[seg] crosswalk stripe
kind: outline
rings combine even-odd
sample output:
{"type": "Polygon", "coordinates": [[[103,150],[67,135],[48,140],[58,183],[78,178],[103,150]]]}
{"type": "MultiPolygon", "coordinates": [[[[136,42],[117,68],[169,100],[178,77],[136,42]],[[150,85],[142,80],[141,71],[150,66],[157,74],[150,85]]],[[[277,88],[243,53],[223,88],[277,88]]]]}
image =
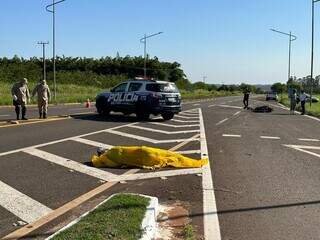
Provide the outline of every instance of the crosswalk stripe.
{"type": "Polygon", "coordinates": [[[198,127],[200,126],[199,124],[195,124],[181,125],[176,125],[164,123],[156,122],[148,122],[155,125],[166,126],[166,127],[181,128],[194,127],[198,127]]]}
{"type": "Polygon", "coordinates": [[[0,181],[0,206],[6,209],[27,223],[31,223],[46,215],[53,210],[22,193],[11,187],[3,182],[0,181]]]}
{"type": "Polygon", "coordinates": [[[90,140],[82,138],[75,138],[71,140],[74,141],[88,145],[101,148],[110,149],[114,146],[106,144],[103,143],[90,140]]]}
{"type": "Polygon", "coordinates": [[[132,125],[128,127],[133,128],[134,128],[143,130],[148,131],[161,133],[169,135],[187,133],[192,133],[199,132],[199,130],[194,130],[178,131],[167,131],[151,128],[144,127],[136,125],[132,125]]]}
{"type": "Polygon", "coordinates": [[[55,155],[38,149],[32,148],[34,149],[27,149],[22,152],[32,155],[45,160],[62,166],[90,176],[98,178],[105,181],[111,181],[117,176],[113,174],[99,169],[90,167],[72,160],[55,155]]]}

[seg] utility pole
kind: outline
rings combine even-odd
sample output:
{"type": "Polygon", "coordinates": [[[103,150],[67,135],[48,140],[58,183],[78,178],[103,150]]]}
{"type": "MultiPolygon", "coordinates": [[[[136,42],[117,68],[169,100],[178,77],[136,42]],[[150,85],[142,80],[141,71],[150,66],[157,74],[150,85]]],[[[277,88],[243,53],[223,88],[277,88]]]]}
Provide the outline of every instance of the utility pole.
{"type": "Polygon", "coordinates": [[[207,76],[203,76],[203,83],[206,83],[207,76]]]}
{"type": "Polygon", "coordinates": [[[147,39],[163,33],[164,32],[157,32],[159,33],[152,34],[147,36],[146,33],[143,38],[140,39],[140,42],[143,43],[144,43],[144,77],[146,80],[147,76],[147,66],[146,68],[147,60],[147,39]]]}
{"type": "Polygon", "coordinates": [[[39,42],[36,44],[42,45],[43,53],[43,80],[46,80],[46,55],[45,46],[49,44],[48,40],[47,42],[39,42]]]}
{"type": "Polygon", "coordinates": [[[55,45],[55,12],[55,5],[56,5],[65,1],[67,0],[61,0],[57,2],[54,0],[52,0],[52,4],[46,6],[46,11],[52,13],[53,19],[53,53],[53,72],[54,90],[54,99],[56,102],[56,62],[55,45]],[[52,7],[52,11],[51,9],[48,9],[52,7]]]}

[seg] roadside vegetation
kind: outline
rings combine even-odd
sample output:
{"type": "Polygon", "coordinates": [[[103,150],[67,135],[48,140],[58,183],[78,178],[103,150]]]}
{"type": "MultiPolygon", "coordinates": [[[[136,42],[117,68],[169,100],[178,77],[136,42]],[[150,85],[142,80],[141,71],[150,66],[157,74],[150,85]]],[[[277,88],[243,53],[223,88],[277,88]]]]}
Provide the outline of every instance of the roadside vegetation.
{"type": "Polygon", "coordinates": [[[135,195],[121,194],[113,197],[83,218],[77,223],[54,237],[53,240],[60,240],[71,239],[75,240],[79,239],[94,240],[137,240],[141,238],[143,234],[143,230],[141,228],[142,221],[144,217],[149,201],[147,198],[135,195]]]}
{"type": "MultiPolygon", "coordinates": [[[[57,91],[57,98],[55,103],[82,103],[89,99],[93,102],[97,94],[112,87],[125,80],[143,76],[143,67],[144,61],[142,57],[132,57],[128,56],[124,57],[116,56],[115,58],[107,57],[98,59],[86,58],[58,57],[56,63],[57,75],[56,73],[57,91]]],[[[161,62],[156,57],[147,61],[147,75],[151,78],[175,82],[182,94],[184,100],[190,99],[209,98],[222,96],[239,95],[244,91],[249,90],[254,93],[262,93],[261,89],[254,86],[245,84],[237,85],[223,85],[207,84],[200,81],[192,84],[187,78],[179,63],[161,62]]],[[[15,56],[11,59],[5,58],[0,58],[0,105],[11,105],[12,99],[10,91],[13,83],[25,77],[29,79],[29,87],[31,92],[35,85],[42,77],[42,58],[35,58],[25,59],[15,56]]],[[[53,93],[53,82],[52,61],[47,59],[47,82],[53,93]]]]}

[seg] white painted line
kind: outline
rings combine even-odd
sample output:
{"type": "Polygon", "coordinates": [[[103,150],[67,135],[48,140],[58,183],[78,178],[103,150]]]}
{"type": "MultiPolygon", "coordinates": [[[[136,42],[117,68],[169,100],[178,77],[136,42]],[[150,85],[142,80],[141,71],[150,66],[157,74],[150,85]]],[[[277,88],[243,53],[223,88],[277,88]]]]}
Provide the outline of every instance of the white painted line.
{"type": "Polygon", "coordinates": [[[319,158],[320,158],[320,154],[315,153],[310,151],[304,150],[307,149],[320,150],[320,147],[309,146],[305,146],[291,145],[283,145],[286,147],[294,149],[299,151],[302,152],[315,156],[319,158]]]}
{"type": "MultiPolygon", "coordinates": [[[[211,169],[210,164],[210,160],[207,166],[203,167],[202,177],[203,199],[204,232],[204,236],[205,240],[221,240],[221,236],[218,216],[215,196],[213,183],[211,169]]],[[[208,151],[204,123],[201,108],[200,111],[200,138],[201,154],[201,158],[208,158],[209,160],[208,151]]]]}
{"type": "Polygon", "coordinates": [[[198,116],[198,112],[190,113],[192,112],[180,112],[179,115],[176,116],[182,116],[180,115],[187,116],[198,116]]]}
{"type": "Polygon", "coordinates": [[[193,106],[200,106],[200,104],[193,104],[193,106]]]}
{"type": "Polygon", "coordinates": [[[110,181],[116,177],[117,176],[113,174],[96,168],[90,167],[72,160],[55,155],[41,150],[35,149],[30,149],[22,151],[24,152],[31,155],[53,163],[78,172],[91,176],[98,178],[105,181],[110,181]]]}
{"type": "Polygon", "coordinates": [[[157,144],[168,143],[184,142],[187,141],[199,141],[199,139],[197,138],[178,139],[161,140],[157,140],[145,137],[144,137],[137,135],[126,133],[109,129],[111,130],[105,130],[105,132],[121,136],[134,139],[143,141],[157,144]]]}
{"type": "Polygon", "coordinates": [[[8,117],[12,115],[5,114],[4,115],[0,115],[0,117],[8,117]]]}
{"type": "Polygon", "coordinates": [[[53,210],[49,208],[40,203],[26,195],[20,192],[6,184],[0,181],[0,205],[7,210],[27,223],[31,223],[46,215],[53,210]]]}
{"type": "Polygon", "coordinates": [[[224,119],[220,121],[215,125],[218,126],[225,122],[229,120],[229,118],[225,118],[227,119],[224,119]]]}
{"type": "Polygon", "coordinates": [[[201,150],[188,150],[184,151],[176,151],[177,153],[189,155],[187,154],[201,154],[201,150]]]}
{"type": "Polygon", "coordinates": [[[214,107],[214,106],[227,108],[242,109],[244,108],[238,106],[224,105],[211,105],[207,107],[214,107]]]}
{"type": "Polygon", "coordinates": [[[240,138],[243,137],[241,135],[229,134],[224,134],[221,136],[225,137],[229,137],[240,138]]]}
{"type": "Polygon", "coordinates": [[[184,119],[199,119],[199,117],[197,116],[183,116],[179,114],[180,115],[175,115],[175,117],[178,117],[184,119]]]}
{"type": "Polygon", "coordinates": [[[320,140],[318,139],[310,139],[300,138],[297,140],[301,141],[314,142],[320,142],[320,140]]]}
{"type": "Polygon", "coordinates": [[[180,134],[193,133],[201,131],[199,130],[194,130],[178,131],[167,131],[156,129],[144,127],[136,125],[132,125],[131,127],[130,125],[130,128],[134,128],[143,130],[148,131],[160,133],[167,134],[167,135],[180,134]]]}
{"type": "Polygon", "coordinates": [[[242,112],[240,111],[239,111],[234,114],[232,115],[234,116],[238,115],[242,112]]]}
{"type": "Polygon", "coordinates": [[[106,144],[103,143],[90,140],[82,138],[73,138],[72,140],[77,142],[92,146],[101,148],[110,149],[114,146],[106,144]]]}
{"type": "MultiPolygon", "coordinates": [[[[62,139],[49,142],[41,144],[31,146],[27,147],[9,151],[0,153],[0,156],[3,156],[19,152],[29,149],[38,148],[47,146],[72,140],[76,138],[80,138],[97,134],[105,132],[106,129],[102,130],[101,130],[89,133],[76,136],[62,139]]],[[[118,126],[111,128],[110,129],[110,130],[115,129],[123,128],[131,125],[138,124],[136,123],[137,122],[133,123],[118,126]]]]}
{"type": "Polygon", "coordinates": [[[156,178],[164,177],[177,176],[187,175],[194,174],[202,173],[202,169],[200,168],[190,168],[192,169],[187,169],[169,170],[165,171],[149,172],[135,174],[125,175],[126,174],[118,176],[115,180],[118,181],[129,181],[145,179],[156,178]]]}
{"type": "Polygon", "coordinates": [[[267,139],[276,140],[280,140],[280,137],[266,136],[260,136],[261,139],[267,139]]]}
{"type": "Polygon", "coordinates": [[[163,123],[157,122],[148,122],[155,125],[157,125],[169,127],[178,128],[182,128],[195,127],[199,127],[199,124],[195,124],[183,125],[176,125],[163,123]]]}
{"type": "Polygon", "coordinates": [[[170,121],[182,123],[199,123],[199,120],[192,120],[188,121],[184,120],[172,119],[170,121]]]}

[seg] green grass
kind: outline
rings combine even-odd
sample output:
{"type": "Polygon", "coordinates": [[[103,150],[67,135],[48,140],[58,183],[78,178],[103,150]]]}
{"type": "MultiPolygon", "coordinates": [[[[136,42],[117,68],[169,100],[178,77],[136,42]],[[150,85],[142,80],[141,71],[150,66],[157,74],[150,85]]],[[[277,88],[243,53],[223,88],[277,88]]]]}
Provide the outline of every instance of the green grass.
{"type": "Polygon", "coordinates": [[[184,239],[185,240],[196,240],[195,231],[192,225],[189,224],[187,225],[183,228],[182,235],[184,239]]]}
{"type": "MultiPolygon", "coordinates": [[[[87,86],[72,84],[57,84],[57,96],[56,103],[60,104],[65,103],[84,103],[88,98],[92,101],[94,101],[97,94],[105,90],[95,86],[87,86]]],[[[242,93],[237,92],[217,91],[199,90],[191,91],[181,90],[182,99],[185,100],[201,99],[205,98],[209,98],[227,96],[238,95],[242,93]]],[[[11,91],[12,83],[6,83],[0,82],[0,105],[12,105],[12,100],[11,91]]],[[[29,83],[29,89],[31,92],[36,83],[29,83]]],[[[31,103],[35,104],[37,99],[33,98],[31,103]]],[[[53,87],[54,86],[50,85],[51,91],[53,95],[53,87]]],[[[55,103],[53,97],[51,103],[55,103]]]]}
{"type": "Polygon", "coordinates": [[[143,233],[141,229],[141,224],[145,214],[147,207],[149,203],[149,199],[136,195],[123,194],[115,196],[86,216],[76,224],[54,237],[53,240],[131,240],[137,240],[141,238],[143,233]]]}
{"type": "MultiPolygon", "coordinates": [[[[316,103],[312,103],[312,105],[310,108],[310,103],[307,102],[306,105],[306,113],[313,116],[318,117],[320,117],[320,102],[316,103]]],[[[288,107],[290,107],[290,99],[289,101],[288,96],[283,96],[283,99],[280,99],[280,103],[288,107]]],[[[301,111],[301,106],[302,105],[298,104],[296,110],[301,111]]],[[[320,95],[315,96],[318,98],[320,98],[320,95]]]]}

